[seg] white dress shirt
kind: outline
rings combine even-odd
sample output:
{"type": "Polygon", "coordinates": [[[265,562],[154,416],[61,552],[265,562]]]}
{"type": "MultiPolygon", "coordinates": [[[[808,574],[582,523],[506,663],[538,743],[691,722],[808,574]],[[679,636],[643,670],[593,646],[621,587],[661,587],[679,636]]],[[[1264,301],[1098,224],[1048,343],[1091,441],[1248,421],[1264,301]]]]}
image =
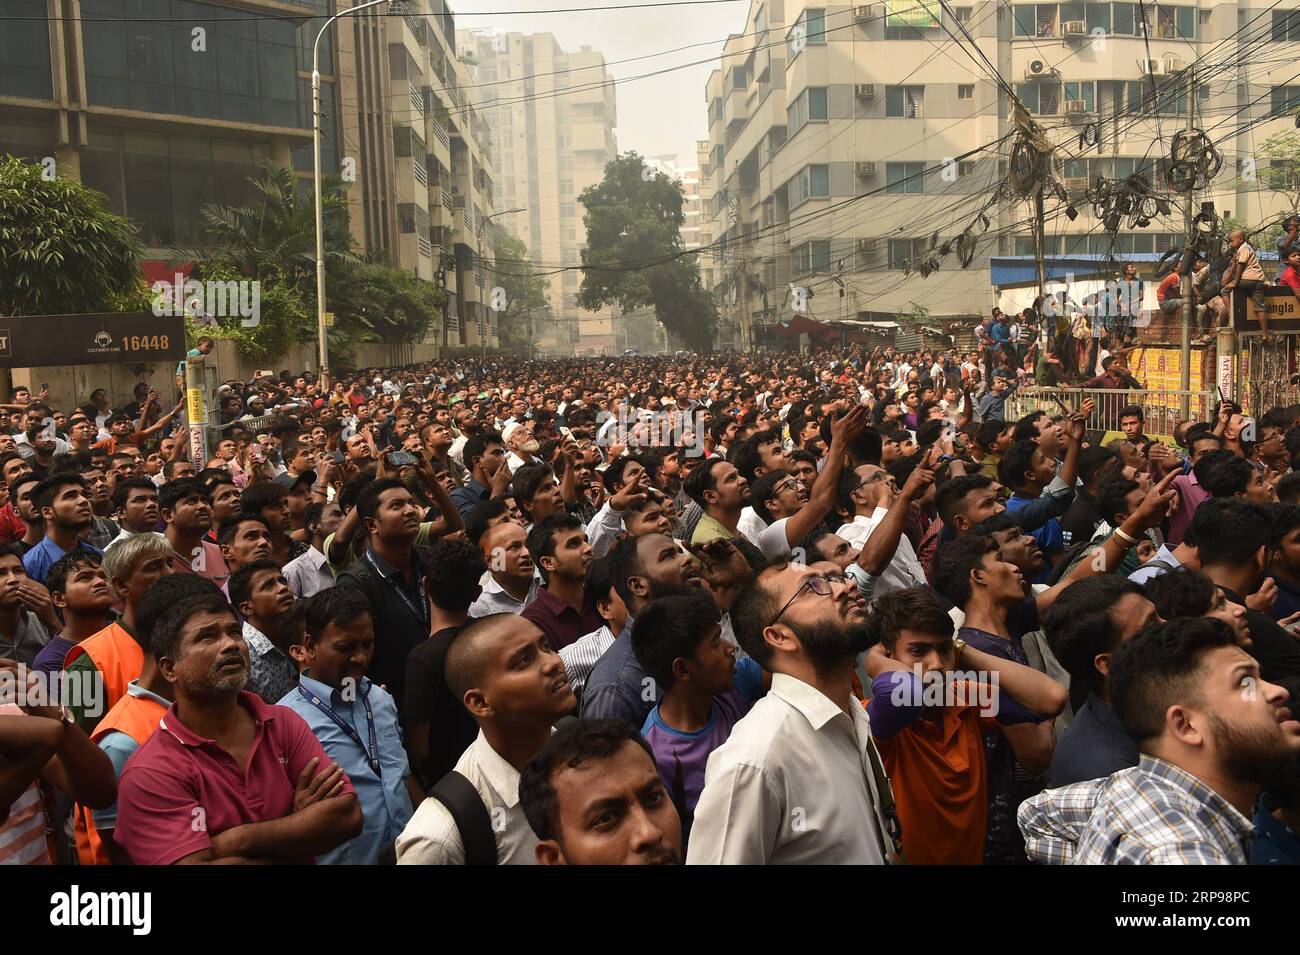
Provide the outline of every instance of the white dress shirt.
{"type": "MultiPolygon", "coordinates": [[[[480,795],[492,821],[499,865],[537,865],[535,848],[539,840],[529,825],[519,802],[520,772],[493,750],[481,732],[460,758],[453,769],[467,778],[480,795]]],[[[465,865],[464,849],[459,830],[452,816],[443,803],[434,798],[426,798],[420,805],[396,842],[397,865],[465,865]]]]}
{"type": "Polygon", "coordinates": [[[321,591],[335,585],[336,580],[323,553],[311,545],[306,552],[288,562],[282,570],[291,590],[298,599],[308,598],[321,591]]]}
{"type": "MultiPolygon", "coordinates": [[[[888,565],[877,579],[874,592],[878,596],[896,590],[917,587],[929,587],[924,571],[906,534],[900,536],[897,548],[888,565]]],[[[841,525],[836,534],[855,547],[861,548],[879,525],[887,513],[887,508],[877,507],[871,516],[857,515],[852,522],[841,525]]]]}
{"type": "Polygon", "coordinates": [[[535,575],[526,598],[522,601],[516,599],[504,589],[489,571],[481,584],[482,592],[479,598],[472,603],[468,611],[470,616],[475,619],[502,612],[519,614],[534,601],[541,584],[540,578],[535,575]]]}
{"type": "Polygon", "coordinates": [[[735,727],[727,741],[709,756],[703,790],[696,807],[687,857],[687,864],[882,864],[893,851],[869,755],[873,744],[866,710],[845,691],[848,713],[815,688],[791,676],[779,673],[773,675],[771,689],[735,727]]]}

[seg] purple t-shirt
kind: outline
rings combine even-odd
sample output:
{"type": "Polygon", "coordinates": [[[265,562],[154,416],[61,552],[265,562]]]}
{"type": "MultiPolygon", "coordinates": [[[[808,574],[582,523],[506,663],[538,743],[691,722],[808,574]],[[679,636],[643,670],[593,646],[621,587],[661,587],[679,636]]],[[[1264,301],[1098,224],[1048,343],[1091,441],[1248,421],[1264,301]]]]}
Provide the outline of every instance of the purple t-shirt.
{"type": "Polygon", "coordinates": [[[643,736],[654,754],[657,766],[682,819],[683,839],[688,837],[694,810],[704,785],[706,765],[710,754],[727,740],[733,728],[748,712],[754,703],[762,694],[762,669],[752,657],[737,661],[732,690],[715,696],[713,711],[706,726],[696,732],[686,732],[672,728],[661,720],[658,704],[651,710],[641,730],[643,736]]]}
{"type": "Polygon", "coordinates": [[[32,669],[42,672],[51,673],[63,669],[64,658],[69,650],[76,646],[76,642],[56,635],[37,655],[33,660],[32,669]]]}

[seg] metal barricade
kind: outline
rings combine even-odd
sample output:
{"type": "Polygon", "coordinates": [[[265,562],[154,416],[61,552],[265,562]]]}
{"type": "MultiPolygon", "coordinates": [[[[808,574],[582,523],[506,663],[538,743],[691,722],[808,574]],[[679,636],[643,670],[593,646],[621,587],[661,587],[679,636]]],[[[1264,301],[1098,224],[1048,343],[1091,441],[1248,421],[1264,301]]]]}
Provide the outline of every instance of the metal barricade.
{"type": "Polygon", "coordinates": [[[1087,427],[1104,432],[1120,430],[1120,412],[1125,406],[1136,405],[1143,407],[1145,417],[1144,432],[1152,437],[1173,435],[1175,425],[1185,417],[1198,421],[1212,421],[1218,398],[1212,391],[1154,390],[1066,389],[1026,386],[1017,390],[1006,403],[1005,419],[1013,422],[1024,415],[1039,410],[1053,416],[1077,412],[1087,398],[1093,398],[1095,411],[1087,427]],[[1188,406],[1188,415],[1183,414],[1184,401],[1188,406]]]}

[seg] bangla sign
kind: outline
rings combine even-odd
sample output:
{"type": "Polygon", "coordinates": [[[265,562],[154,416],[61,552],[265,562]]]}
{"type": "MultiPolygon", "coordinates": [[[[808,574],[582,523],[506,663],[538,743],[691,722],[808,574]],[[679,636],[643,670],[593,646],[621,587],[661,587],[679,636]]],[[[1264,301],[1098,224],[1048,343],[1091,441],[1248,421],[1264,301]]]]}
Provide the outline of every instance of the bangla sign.
{"type": "MultiPolygon", "coordinates": [[[[1300,300],[1289,286],[1270,286],[1262,288],[1265,297],[1268,328],[1270,332],[1300,332],[1300,300]]],[[[1235,289],[1232,294],[1233,304],[1233,327],[1239,332],[1260,332],[1261,328],[1249,296],[1235,289]]]]}
{"type": "Polygon", "coordinates": [[[21,368],[116,363],[141,363],[183,360],[187,351],[183,315],[157,317],[147,312],[131,312],[0,317],[0,368],[21,368]]]}

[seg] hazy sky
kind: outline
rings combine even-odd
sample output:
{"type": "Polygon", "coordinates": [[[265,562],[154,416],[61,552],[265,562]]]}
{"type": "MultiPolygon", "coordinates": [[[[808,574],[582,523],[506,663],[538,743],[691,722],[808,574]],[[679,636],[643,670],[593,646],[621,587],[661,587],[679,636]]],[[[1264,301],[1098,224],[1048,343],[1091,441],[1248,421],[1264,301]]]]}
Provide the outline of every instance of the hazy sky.
{"type": "MultiPolygon", "coordinates": [[[[674,153],[682,170],[695,168],[695,141],[707,137],[707,109],[703,88],[728,34],[742,32],[749,3],[745,0],[686,6],[655,7],[642,10],[610,10],[585,13],[474,15],[467,10],[489,8],[485,0],[468,0],[460,5],[453,0],[457,28],[530,33],[550,32],[567,52],[586,45],[603,52],[611,75],[621,82],[616,85],[617,117],[616,135],[620,153],[633,149],[648,157],[674,153]],[[678,66],[684,67],[662,75],[631,79],[640,75],[678,66]],[[648,54],[661,54],[630,62],[616,62],[648,54]]],[[[543,10],[549,8],[604,5],[610,0],[502,0],[496,5],[509,10],[543,10]]],[[[583,74],[574,73],[573,83],[584,81],[583,74]]]]}

